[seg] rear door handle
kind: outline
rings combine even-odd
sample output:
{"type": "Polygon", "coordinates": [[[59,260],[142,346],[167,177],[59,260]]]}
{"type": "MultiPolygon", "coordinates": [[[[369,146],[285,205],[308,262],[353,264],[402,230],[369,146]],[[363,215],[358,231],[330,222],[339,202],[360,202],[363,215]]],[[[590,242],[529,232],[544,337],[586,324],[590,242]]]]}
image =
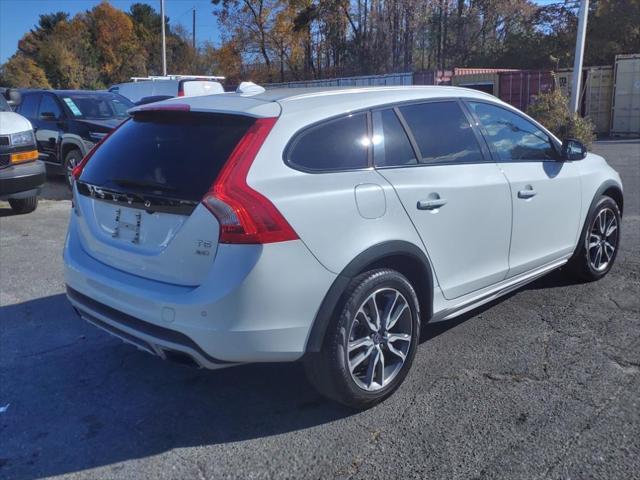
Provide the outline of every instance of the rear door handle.
{"type": "Polygon", "coordinates": [[[421,200],[417,202],[417,208],[420,210],[434,210],[446,205],[447,201],[446,199],[438,198],[436,199],[421,200]]]}
{"type": "Polygon", "coordinates": [[[534,197],[537,193],[529,184],[525,189],[518,191],[518,198],[524,199],[528,199],[534,197]]]}

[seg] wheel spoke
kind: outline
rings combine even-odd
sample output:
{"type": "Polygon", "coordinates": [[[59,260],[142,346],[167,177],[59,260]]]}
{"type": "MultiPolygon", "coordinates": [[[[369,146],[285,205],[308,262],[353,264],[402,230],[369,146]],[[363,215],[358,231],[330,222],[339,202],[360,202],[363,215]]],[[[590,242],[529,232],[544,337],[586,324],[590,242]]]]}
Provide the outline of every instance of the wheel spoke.
{"type": "Polygon", "coordinates": [[[348,352],[350,353],[354,351],[363,347],[368,347],[373,346],[373,340],[368,336],[366,336],[348,343],[348,352]]]}
{"type": "Polygon", "coordinates": [[[403,333],[389,333],[387,336],[387,341],[389,345],[393,342],[398,341],[410,342],[411,340],[411,335],[403,333]]]}
{"type": "Polygon", "coordinates": [[[608,211],[604,210],[599,214],[598,219],[598,221],[599,231],[601,235],[604,235],[606,231],[606,218],[607,212],[608,211]]]}
{"type": "Polygon", "coordinates": [[[370,357],[372,353],[376,348],[372,345],[365,351],[360,353],[353,358],[353,360],[349,360],[349,364],[351,372],[352,372],[365,360],[370,357]]]}
{"type": "Polygon", "coordinates": [[[378,347],[378,370],[380,371],[379,376],[380,380],[379,384],[382,386],[386,385],[385,384],[385,359],[384,354],[380,347],[378,347]]]}
{"type": "Polygon", "coordinates": [[[370,310],[373,314],[373,319],[367,319],[368,322],[372,331],[377,332],[380,330],[381,322],[381,316],[376,300],[376,293],[375,295],[370,296],[368,300],[364,303],[368,303],[370,306],[370,310]]]}
{"type": "Polygon", "coordinates": [[[377,366],[380,360],[381,354],[378,348],[373,348],[373,354],[371,359],[368,365],[366,379],[369,390],[372,387],[375,380],[377,366]]]}
{"type": "Polygon", "coordinates": [[[393,300],[390,302],[388,302],[388,307],[386,307],[383,317],[384,322],[383,326],[386,331],[390,328],[391,318],[395,307],[399,297],[400,297],[400,293],[396,291],[393,300]]]}
{"type": "Polygon", "coordinates": [[[615,219],[616,218],[612,219],[607,228],[605,236],[608,238],[609,237],[615,232],[617,228],[617,224],[615,219]]]}
{"type": "Polygon", "coordinates": [[[601,246],[599,246],[597,251],[596,254],[594,262],[595,267],[598,268],[600,267],[602,258],[602,250],[603,250],[601,246]]]}
{"type": "Polygon", "coordinates": [[[396,313],[388,324],[386,329],[387,331],[394,327],[401,316],[408,307],[407,303],[403,301],[403,302],[402,306],[398,308],[396,313]]]}
{"type": "Polygon", "coordinates": [[[364,318],[367,325],[371,332],[375,332],[377,331],[376,327],[374,323],[370,317],[364,310],[362,306],[356,315],[362,315],[364,318]]]}
{"type": "Polygon", "coordinates": [[[613,256],[614,250],[615,252],[615,248],[612,244],[605,240],[604,245],[604,252],[607,258],[607,261],[610,261],[613,256]]]}

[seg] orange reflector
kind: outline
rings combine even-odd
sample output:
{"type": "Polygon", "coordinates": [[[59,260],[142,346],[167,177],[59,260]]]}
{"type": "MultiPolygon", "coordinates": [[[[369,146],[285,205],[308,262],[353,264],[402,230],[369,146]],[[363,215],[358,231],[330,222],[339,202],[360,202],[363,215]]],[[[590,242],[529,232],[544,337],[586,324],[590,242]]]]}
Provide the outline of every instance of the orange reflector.
{"type": "Polygon", "coordinates": [[[37,160],[39,155],[37,150],[30,151],[15,153],[10,154],[10,161],[12,164],[16,164],[30,161],[37,160]]]}

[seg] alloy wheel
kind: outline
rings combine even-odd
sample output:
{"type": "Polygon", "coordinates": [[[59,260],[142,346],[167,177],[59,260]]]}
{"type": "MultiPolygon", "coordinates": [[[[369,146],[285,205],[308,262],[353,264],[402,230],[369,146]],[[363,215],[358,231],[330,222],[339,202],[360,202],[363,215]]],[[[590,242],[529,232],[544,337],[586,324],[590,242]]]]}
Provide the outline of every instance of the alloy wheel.
{"type": "Polygon", "coordinates": [[[413,313],[404,295],[394,288],[381,288],[369,295],[359,307],[351,326],[347,346],[347,363],[352,378],[359,387],[367,391],[374,391],[382,389],[392,381],[401,370],[407,358],[411,344],[413,321],[413,313]]]}
{"type": "Polygon", "coordinates": [[[68,158],[67,162],[66,163],[66,170],[65,175],[66,173],[68,185],[72,185],[73,183],[73,171],[75,167],[76,167],[78,163],[78,159],[72,156],[73,157],[68,158]]]}
{"type": "Polygon", "coordinates": [[[606,270],[614,257],[614,254],[618,244],[618,221],[616,216],[612,209],[608,208],[602,208],[594,220],[591,227],[587,246],[590,265],[594,270],[600,272],[606,270]]]}

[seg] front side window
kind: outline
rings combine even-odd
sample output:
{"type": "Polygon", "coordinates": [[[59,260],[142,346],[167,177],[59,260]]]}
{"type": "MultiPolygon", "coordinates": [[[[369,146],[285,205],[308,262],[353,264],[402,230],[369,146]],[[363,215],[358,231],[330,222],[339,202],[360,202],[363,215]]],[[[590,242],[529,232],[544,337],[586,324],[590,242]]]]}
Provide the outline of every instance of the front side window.
{"type": "Polygon", "coordinates": [[[370,142],[367,132],[367,119],[365,113],[359,113],[326,122],[312,127],[299,134],[289,148],[286,157],[289,164],[295,168],[313,172],[325,172],[366,168],[368,164],[368,149],[370,142]]]}
{"type": "Polygon", "coordinates": [[[405,131],[400,122],[393,109],[386,109],[384,110],[378,110],[373,112],[373,135],[372,140],[374,151],[374,163],[376,167],[402,166],[415,165],[418,163],[413,149],[405,131]]]}
{"type": "Polygon", "coordinates": [[[522,117],[506,109],[497,106],[479,102],[469,102],[469,104],[483,126],[486,139],[497,153],[501,161],[555,160],[557,156],[554,148],[548,135],[533,124],[522,117]]]}
{"type": "Polygon", "coordinates": [[[399,108],[415,138],[422,157],[421,163],[433,164],[444,163],[472,163],[483,162],[484,160],[474,133],[470,124],[457,102],[450,101],[408,105],[399,108]]]}
{"type": "Polygon", "coordinates": [[[82,119],[94,120],[123,119],[127,117],[127,110],[136,106],[131,102],[120,95],[109,93],[73,93],[62,97],[62,100],[75,118],[82,119]]]}
{"type": "Polygon", "coordinates": [[[43,95],[42,100],[39,107],[39,118],[50,118],[57,119],[61,118],[62,114],[61,109],[54,98],[50,95],[43,95]]]}

